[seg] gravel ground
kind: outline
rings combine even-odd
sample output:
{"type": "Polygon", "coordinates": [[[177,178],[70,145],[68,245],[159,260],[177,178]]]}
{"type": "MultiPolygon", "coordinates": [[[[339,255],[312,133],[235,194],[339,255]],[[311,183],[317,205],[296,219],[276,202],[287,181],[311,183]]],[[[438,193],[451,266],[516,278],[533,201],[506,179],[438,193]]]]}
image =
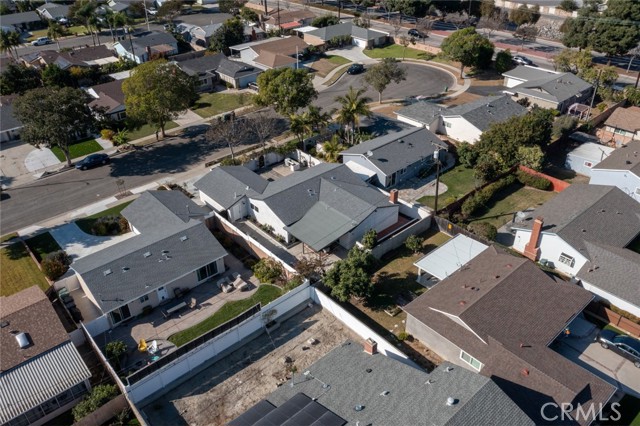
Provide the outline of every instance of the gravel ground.
{"type": "Polygon", "coordinates": [[[271,338],[264,334],[215,364],[194,376],[186,382],[142,408],[152,426],[167,425],[218,425],[228,423],[269,394],[290,377],[287,367],[292,365],[301,373],[317,360],[348,339],[358,342],[362,340],[328,312],[324,312],[319,306],[314,305],[281,324],[279,328],[271,333],[271,338]],[[310,338],[317,340],[315,344],[308,344],[310,338]],[[293,361],[288,364],[284,361],[287,356],[293,361]]]}

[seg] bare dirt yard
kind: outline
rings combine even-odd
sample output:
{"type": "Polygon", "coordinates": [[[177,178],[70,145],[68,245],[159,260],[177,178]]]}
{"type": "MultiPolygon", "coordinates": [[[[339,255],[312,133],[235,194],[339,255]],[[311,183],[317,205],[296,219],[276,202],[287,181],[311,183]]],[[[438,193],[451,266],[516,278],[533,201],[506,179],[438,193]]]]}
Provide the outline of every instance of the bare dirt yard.
{"type": "Polygon", "coordinates": [[[216,363],[191,377],[185,382],[142,408],[150,423],[155,426],[164,425],[222,425],[232,420],[264,398],[290,378],[292,369],[300,374],[312,364],[334,348],[348,339],[358,342],[362,340],[331,314],[322,310],[319,306],[313,305],[281,324],[271,335],[264,334],[216,363]],[[316,344],[309,344],[310,339],[315,339],[316,344]]]}

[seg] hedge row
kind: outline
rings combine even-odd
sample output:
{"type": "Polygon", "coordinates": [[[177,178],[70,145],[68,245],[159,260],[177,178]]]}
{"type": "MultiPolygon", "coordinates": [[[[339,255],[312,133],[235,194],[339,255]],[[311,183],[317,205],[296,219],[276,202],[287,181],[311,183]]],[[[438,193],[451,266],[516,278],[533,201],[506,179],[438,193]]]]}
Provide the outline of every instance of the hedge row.
{"type": "Polygon", "coordinates": [[[529,186],[537,189],[544,190],[549,190],[552,185],[551,181],[545,178],[529,174],[521,170],[516,171],[516,176],[519,182],[526,186],[529,186]]]}
{"type": "Polygon", "coordinates": [[[514,175],[509,175],[493,183],[478,191],[464,201],[461,207],[461,212],[464,217],[469,217],[480,208],[486,205],[496,192],[514,183],[516,179],[514,175]]]}

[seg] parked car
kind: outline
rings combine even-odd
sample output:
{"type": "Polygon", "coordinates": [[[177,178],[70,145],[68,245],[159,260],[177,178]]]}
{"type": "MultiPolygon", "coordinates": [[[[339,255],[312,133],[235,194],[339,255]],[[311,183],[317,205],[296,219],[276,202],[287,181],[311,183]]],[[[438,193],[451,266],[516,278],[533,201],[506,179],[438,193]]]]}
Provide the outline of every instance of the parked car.
{"type": "Polygon", "coordinates": [[[613,330],[602,330],[597,334],[596,341],[605,349],[609,349],[619,354],[633,363],[635,367],[640,368],[640,340],[638,340],[626,335],[617,335],[613,330]]]}
{"type": "Polygon", "coordinates": [[[352,64],[347,70],[347,74],[353,75],[358,74],[364,71],[365,67],[361,64],[352,64]]]}
{"type": "Polygon", "coordinates": [[[52,43],[52,41],[47,37],[40,37],[30,43],[34,46],[46,45],[52,43]]]}
{"type": "Polygon", "coordinates": [[[254,82],[251,82],[247,84],[248,88],[253,90],[255,91],[259,91],[259,89],[258,84],[254,82]]]}
{"type": "Polygon", "coordinates": [[[533,65],[533,61],[524,56],[518,56],[520,55],[512,57],[513,62],[519,65],[533,65]]]}
{"type": "Polygon", "coordinates": [[[91,154],[75,164],[75,168],[81,170],[85,170],[101,165],[109,164],[110,160],[109,156],[105,154],[100,153],[98,154],[91,154]]]}
{"type": "Polygon", "coordinates": [[[412,37],[419,38],[425,38],[429,37],[416,29],[411,29],[408,31],[408,35],[412,37]]]}

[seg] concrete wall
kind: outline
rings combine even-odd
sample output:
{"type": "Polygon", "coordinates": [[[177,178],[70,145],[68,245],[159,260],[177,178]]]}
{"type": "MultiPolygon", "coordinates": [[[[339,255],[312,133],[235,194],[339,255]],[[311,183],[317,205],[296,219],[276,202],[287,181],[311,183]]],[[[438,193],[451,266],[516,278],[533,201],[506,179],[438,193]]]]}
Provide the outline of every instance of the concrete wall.
{"type": "Polygon", "coordinates": [[[566,158],[565,167],[576,172],[577,173],[586,176],[591,176],[591,168],[599,162],[590,158],[586,158],[573,153],[568,153],[566,158]],[[591,166],[588,165],[590,162],[591,166]]]}
{"type": "Polygon", "coordinates": [[[407,237],[414,234],[417,235],[427,231],[431,226],[431,215],[429,215],[424,217],[413,223],[408,227],[379,243],[372,249],[372,255],[378,259],[379,259],[387,253],[403,245],[407,237]]]}
{"type": "Polygon", "coordinates": [[[111,324],[109,320],[108,315],[105,314],[87,323],[81,323],[86,330],[91,336],[96,336],[101,334],[105,332],[111,328],[111,324]]]}
{"type": "Polygon", "coordinates": [[[461,117],[443,117],[442,122],[439,128],[440,133],[445,134],[453,139],[462,142],[467,142],[473,144],[478,141],[482,133],[482,131],[474,126],[465,119],[461,117]],[[445,123],[449,124],[451,127],[447,127],[445,123]]]}
{"type": "Polygon", "coordinates": [[[80,283],[77,274],[73,274],[54,282],[53,286],[56,291],[62,290],[60,289],[65,288],[70,292],[71,292],[80,288],[80,283]]]}
{"type": "Polygon", "coordinates": [[[612,185],[617,187],[635,200],[640,202],[640,177],[629,171],[622,170],[592,169],[591,174],[590,184],[601,185],[612,185]]]}
{"type": "Polygon", "coordinates": [[[348,250],[356,244],[356,242],[361,240],[365,233],[371,229],[373,229],[379,232],[397,223],[399,208],[397,205],[390,205],[389,207],[379,208],[366,218],[361,224],[351,231],[343,235],[339,240],[339,244],[348,250]]]}

